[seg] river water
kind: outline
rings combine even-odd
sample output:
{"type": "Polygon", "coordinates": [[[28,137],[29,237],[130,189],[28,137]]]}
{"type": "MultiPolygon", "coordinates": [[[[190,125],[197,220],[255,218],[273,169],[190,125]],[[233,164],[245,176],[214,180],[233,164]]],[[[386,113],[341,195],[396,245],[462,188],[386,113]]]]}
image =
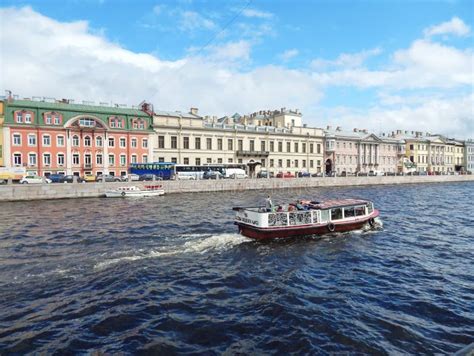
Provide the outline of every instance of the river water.
{"type": "Polygon", "coordinates": [[[281,190],[271,192],[275,203],[306,197],[314,199],[349,197],[371,199],[382,213],[378,229],[314,238],[283,240],[266,243],[256,242],[239,235],[233,223],[233,206],[247,206],[262,203],[268,192],[258,191],[169,195],[163,197],[135,199],[87,199],[0,203],[0,354],[33,352],[52,354],[85,353],[97,350],[107,353],[178,354],[260,354],[350,352],[373,354],[410,353],[450,353],[474,341],[474,222],[471,199],[474,195],[474,183],[441,184],[281,190]]]}

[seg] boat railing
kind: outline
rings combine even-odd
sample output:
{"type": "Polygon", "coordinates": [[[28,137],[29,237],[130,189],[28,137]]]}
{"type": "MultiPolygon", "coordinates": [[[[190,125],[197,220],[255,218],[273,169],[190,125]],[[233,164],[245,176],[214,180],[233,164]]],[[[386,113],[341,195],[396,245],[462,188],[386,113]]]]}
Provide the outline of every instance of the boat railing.
{"type": "Polygon", "coordinates": [[[315,210],[305,210],[303,211],[279,212],[271,212],[267,213],[268,219],[268,227],[288,226],[292,226],[313,224],[319,222],[319,211],[315,210]]]}

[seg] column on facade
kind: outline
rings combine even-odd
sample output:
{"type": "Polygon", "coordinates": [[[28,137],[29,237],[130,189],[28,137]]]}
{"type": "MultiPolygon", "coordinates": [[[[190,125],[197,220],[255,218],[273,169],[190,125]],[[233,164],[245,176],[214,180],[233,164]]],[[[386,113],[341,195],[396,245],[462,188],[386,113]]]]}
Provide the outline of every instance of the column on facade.
{"type": "Polygon", "coordinates": [[[109,174],[109,166],[108,147],[108,140],[107,133],[105,130],[104,134],[103,147],[103,175],[109,174]]]}
{"type": "Polygon", "coordinates": [[[9,127],[3,127],[3,138],[4,148],[3,146],[4,165],[7,167],[12,167],[13,165],[12,161],[11,140],[11,132],[9,127]]]}
{"type": "Polygon", "coordinates": [[[72,175],[72,148],[71,141],[72,139],[70,130],[67,130],[66,133],[66,174],[68,175],[72,175]]]}

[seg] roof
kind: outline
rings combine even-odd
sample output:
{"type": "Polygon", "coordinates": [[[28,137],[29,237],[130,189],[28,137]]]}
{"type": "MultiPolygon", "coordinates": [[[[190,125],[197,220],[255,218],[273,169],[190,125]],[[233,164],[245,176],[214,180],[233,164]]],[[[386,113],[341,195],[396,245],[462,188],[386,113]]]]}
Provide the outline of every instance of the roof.
{"type": "Polygon", "coordinates": [[[184,113],[177,111],[169,111],[159,110],[155,110],[154,113],[157,116],[167,116],[178,117],[196,119],[202,119],[202,117],[200,116],[188,113],[184,113]]]}
{"type": "Polygon", "coordinates": [[[6,106],[18,106],[38,109],[71,111],[84,112],[108,114],[122,115],[143,116],[148,116],[146,113],[138,109],[118,107],[94,105],[81,104],[57,102],[53,102],[30,100],[16,100],[16,99],[11,102],[5,101],[6,106]]]}
{"type": "Polygon", "coordinates": [[[368,203],[369,201],[357,199],[340,199],[336,200],[330,200],[322,202],[318,203],[320,204],[313,205],[315,208],[324,209],[339,207],[358,205],[364,205],[368,203]]]}

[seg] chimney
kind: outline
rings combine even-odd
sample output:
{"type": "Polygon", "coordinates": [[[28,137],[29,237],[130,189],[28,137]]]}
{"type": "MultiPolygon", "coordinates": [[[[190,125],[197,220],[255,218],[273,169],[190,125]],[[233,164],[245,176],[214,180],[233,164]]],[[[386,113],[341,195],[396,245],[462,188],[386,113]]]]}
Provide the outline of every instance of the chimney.
{"type": "Polygon", "coordinates": [[[192,108],[194,107],[190,108],[190,114],[194,115],[198,115],[198,108],[192,108]]]}

